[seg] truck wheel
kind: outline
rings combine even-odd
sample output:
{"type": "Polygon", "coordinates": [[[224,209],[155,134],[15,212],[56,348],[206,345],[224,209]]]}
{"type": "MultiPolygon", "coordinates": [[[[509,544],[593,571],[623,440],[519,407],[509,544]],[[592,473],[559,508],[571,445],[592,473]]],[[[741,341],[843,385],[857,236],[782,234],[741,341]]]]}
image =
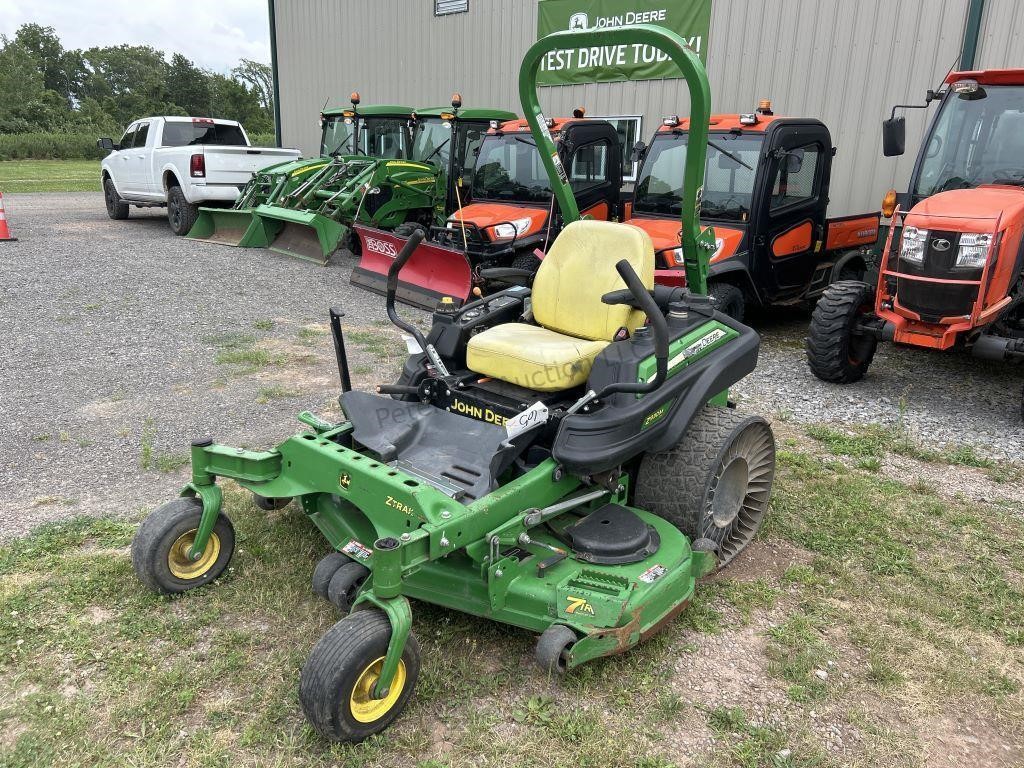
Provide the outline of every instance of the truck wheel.
{"type": "Polygon", "coordinates": [[[420,650],[414,634],[409,635],[390,690],[382,699],[374,699],[371,694],[380,676],[392,631],[390,621],[385,613],[378,609],[368,609],[354,613],[335,624],[315,646],[301,672],[299,691],[300,702],[309,722],[320,735],[333,741],[357,743],[387,727],[403,710],[415,687],[420,667],[420,650]]]}
{"type": "Polygon", "coordinates": [[[808,336],[806,340],[806,354],[809,367],[816,377],[827,382],[845,384],[860,380],[867,371],[877,348],[877,340],[873,335],[856,332],[856,324],[859,318],[873,310],[874,298],[874,289],[866,283],[854,281],[841,281],[828,286],[817,303],[813,312],[808,336]]]}
{"type": "Polygon", "coordinates": [[[758,415],[743,415],[724,407],[704,406],[691,423],[681,441],[664,453],[645,455],[641,462],[636,482],[635,505],[648,510],[674,524],[693,542],[700,542],[702,549],[714,544],[717,549],[719,568],[723,567],[748,545],[759,528],[767,509],[775,471],[775,442],[769,423],[758,415]]]}
{"type": "Polygon", "coordinates": [[[198,216],[198,206],[188,202],[179,186],[172,186],[168,191],[167,210],[168,220],[172,231],[175,235],[182,236],[187,235],[195,223],[198,216]]]}
{"type": "Polygon", "coordinates": [[[103,182],[104,195],[106,208],[109,218],[115,220],[123,220],[128,218],[129,214],[129,204],[123,201],[119,195],[113,182],[110,177],[106,177],[103,182]]]}
{"type": "Polygon", "coordinates": [[[205,550],[198,560],[193,561],[186,555],[196,536],[202,515],[202,503],[195,497],[181,497],[158,507],[143,521],[132,540],[131,557],[134,570],[141,581],[155,591],[163,593],[180,593],[208,583],[217,578],[228,565],[234,550],[235,534],[230,520],[223,514],[218,515],[205,550]]]}
{"type": "Polygon", "coordinates": [[[720,312],[742,323],[745,313],[745,299],[741,289],[729,283],[717,281],[708,283],[708,294],[715,309],[720,312]]]}

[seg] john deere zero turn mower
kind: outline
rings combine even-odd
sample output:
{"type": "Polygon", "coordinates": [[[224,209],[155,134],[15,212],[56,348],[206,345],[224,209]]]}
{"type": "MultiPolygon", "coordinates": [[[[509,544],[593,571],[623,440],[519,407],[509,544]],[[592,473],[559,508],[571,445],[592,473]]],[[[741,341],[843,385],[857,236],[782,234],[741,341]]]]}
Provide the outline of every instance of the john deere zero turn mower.
{"type": "MultiPolygon", "coordinates": [[[[869,254],[879,237],[879,212],[828,219],[828,196],[834,148],[828,126],[815,119],[778,116],[773,112],[770,101],[764,99],[754,113],[715,115],[711,117],[704,191],[701,206],[701,223],[714,226],[718,239],[711,260],[708,291],[719,310],[743,321],[746,308],[806,304],[816,301],[828,285],[840,279],[862,279],[874,260],[869,254]]],[[[673,115],[665,118],[648,147],[639,141],[633,152],[642,159],[628,221],[646,230],[654,242],[657,256],[656,284],[686,285],[678,232],[682,178],[677,171],[690,144],[689,121],[673,115]]]]}
{"type": "Polygon", "coordinates": [[[375,105],[360,107],[360,95],[356,92],[350,95],[351,107],[326,110],[320,115],[322,134],[319,157],[268,166],[254,175],[231,208],[203,207],[188,237],[221,244],[244,247],[269,247],[282,225],[256,216],[255,209],[262,205],[272,206],[281,201],[291,200],[314,186],[343,175],[344,159],[374,157],[401,158],[409,147],[409,120],[413,111],[409,107],[390,105],[375,105]]]}
{"type": "MultiPolygon", "coordinates": [[[[540,264],[533,251],[546,248],[554,239],[564,223],[527,121],[493,119],[482,142],[477,141],[475,162],[462,169],[471,183],[444,220],[429,229],[430,235],[415,251],[399,281],[398,299],[430,310],[443,295],[462,300],[470,299],[474,288],[489,288],[481,274],[504,268],[506,277],[517,274],[520,281],[528,281],[540,264]]],[[[579,210],[588,218],[607,220],[619,217],[622,176],[621,150],[616,132],[608,121],[586,120],[582,109],[574,111],[574,118],[546,118],[546,125],[569,177],[579,210]]],[[[411,232],[407,224],[390,233],[359,223],[354,228],[360,240],[361,263],[353,272],[352,283],[383,293],[386,277],[392,262],[411,232]]]]}
{"type": "MultiPolygon", "coordinates": [[[[156,510],[143,522],[132,545],[133,562],[141,579],[156,590],[177,593],[209,582],[222,572],[232,554],[234,535],[215,479],[233,478],[269,508],[294,499],[337,550],[316,565],[313,588],[348,613],[315,646],[301,673],[299,699],[311,724],[328,739],[358,741],[386,727],[406,705],[416,683],[421,656],[412,628],[410,597],[538,632],[536,659],[545,670],[558,673],[602,656],[623,652],[664,626],[691,601],[697,580],[730,560],[752,539],[766,511],[774,472],[774,440],[765,419],[738,414],[727,405],[728,387],[755,368],[759,341],[754,331],[715,311],[703,291],[715,234],[688,217],[681,221],[689,289],[654,286],[654,247],[644,231],[628,224],[582,220],[537,101],[535,79],[543,55],[552,49],[624,43],[660,47],[678,64],[688,84],[695,126],[707,126],[710,95],[704,67],[679,36],[661,27],[640,25],[626,28],[556,33],[536,42],[527,53],[519,75],[523,105],[567,224],[545,257],[531,289],[517,285],[448,313],[442,306],[427,337],[397,314],[394,304],[398,275],[423,234],[414,233],[388,273],[388,315],[420,345],[395,384],[379,386],[377,394],[348,391],[338,313],[333,313],[346,420],[333,425],[303,413],[308,429],[267,452],[233,449],[203,439],[192,446],[192,479],[180,498],[156,510]]],[[[685,210],[696,212],[704,169],[704,139],[696,127],[694,148],[685,160],[685,210]]]]}
{"type": "MultiPolygon", "coordinates": [[[[807,358],[812,372],[823,381],[848,384],[865,376],[879,340],[938,350],[963,349],[980,358],[1017,363],[1024,361],[1024,70],[989,70],[950,73],[941,92],[928,94],[928,102],[939,100],[941,105],[918,155],[907,194],[887,193],[882,214],[893,217],[876,286],[857,281],[842,281],[830,287],[817,303],[807,342],[807,358]]],[[[885,156],[901,155],[905,150],[905,122],[894,115],[882,125],[885,156]]]]}

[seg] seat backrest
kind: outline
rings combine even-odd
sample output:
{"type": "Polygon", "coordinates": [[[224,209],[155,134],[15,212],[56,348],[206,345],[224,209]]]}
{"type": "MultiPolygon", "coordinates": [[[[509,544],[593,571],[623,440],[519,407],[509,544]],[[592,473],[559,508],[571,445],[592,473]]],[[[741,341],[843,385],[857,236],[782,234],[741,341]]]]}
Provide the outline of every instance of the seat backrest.
{"type": "Polygon", "coordinates": [[[644,323],[645,314],[624,305],[606,305],[600,300],[603,294],[626,287],[615,268],[618,261],[626,258],[646,287],[653,288],[655,263],[652,241],[645,231],[632,225],[604,221],[580,220],[567,225],[558,236],[542,262],[533,283],[532,296],[533,315],[537,323],[551,330],[583,339],[610,341],[620,328],[627,327],[631,332],[644,323]]]}

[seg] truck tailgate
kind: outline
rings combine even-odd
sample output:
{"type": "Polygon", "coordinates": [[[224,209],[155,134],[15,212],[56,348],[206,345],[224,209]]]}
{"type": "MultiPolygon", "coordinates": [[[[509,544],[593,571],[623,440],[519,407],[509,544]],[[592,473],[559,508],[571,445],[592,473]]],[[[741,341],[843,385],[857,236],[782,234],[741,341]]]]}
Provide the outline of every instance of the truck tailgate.
{"type": "Polygon", "coordinates": [[[293,149],[266,147],[224,146],[204,146],[206,177],[206,184],[229,184],[241,186],[247,183],[254,172],[273,164],[298,157],[300,153],[293,149]]]}

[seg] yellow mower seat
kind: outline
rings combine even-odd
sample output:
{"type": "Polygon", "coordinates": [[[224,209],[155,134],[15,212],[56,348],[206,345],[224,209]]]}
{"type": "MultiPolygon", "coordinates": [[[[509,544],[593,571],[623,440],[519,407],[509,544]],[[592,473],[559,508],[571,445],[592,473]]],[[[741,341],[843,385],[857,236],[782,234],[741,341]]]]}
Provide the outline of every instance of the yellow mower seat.
{"type": "Polygon", "coordinates": [[[581,385],[587,380],[594,359],[623,327],[632,332],[644,322],[644,314],[624,305],[606,305],[600,300],[604,294],[625,287],[614,266],[619,261],[626,258],[647,288],[654,286],[654,252],[652,243],[646,232],[631,225],[600,221],[582,220],[568,225],[559,235],[538,270],[532,289],[532,311],[537,324],[509,323],[498,325],[471,337],[467,347],[467,366],[474,372],[542,392],[560,391],[581,385]]]}

